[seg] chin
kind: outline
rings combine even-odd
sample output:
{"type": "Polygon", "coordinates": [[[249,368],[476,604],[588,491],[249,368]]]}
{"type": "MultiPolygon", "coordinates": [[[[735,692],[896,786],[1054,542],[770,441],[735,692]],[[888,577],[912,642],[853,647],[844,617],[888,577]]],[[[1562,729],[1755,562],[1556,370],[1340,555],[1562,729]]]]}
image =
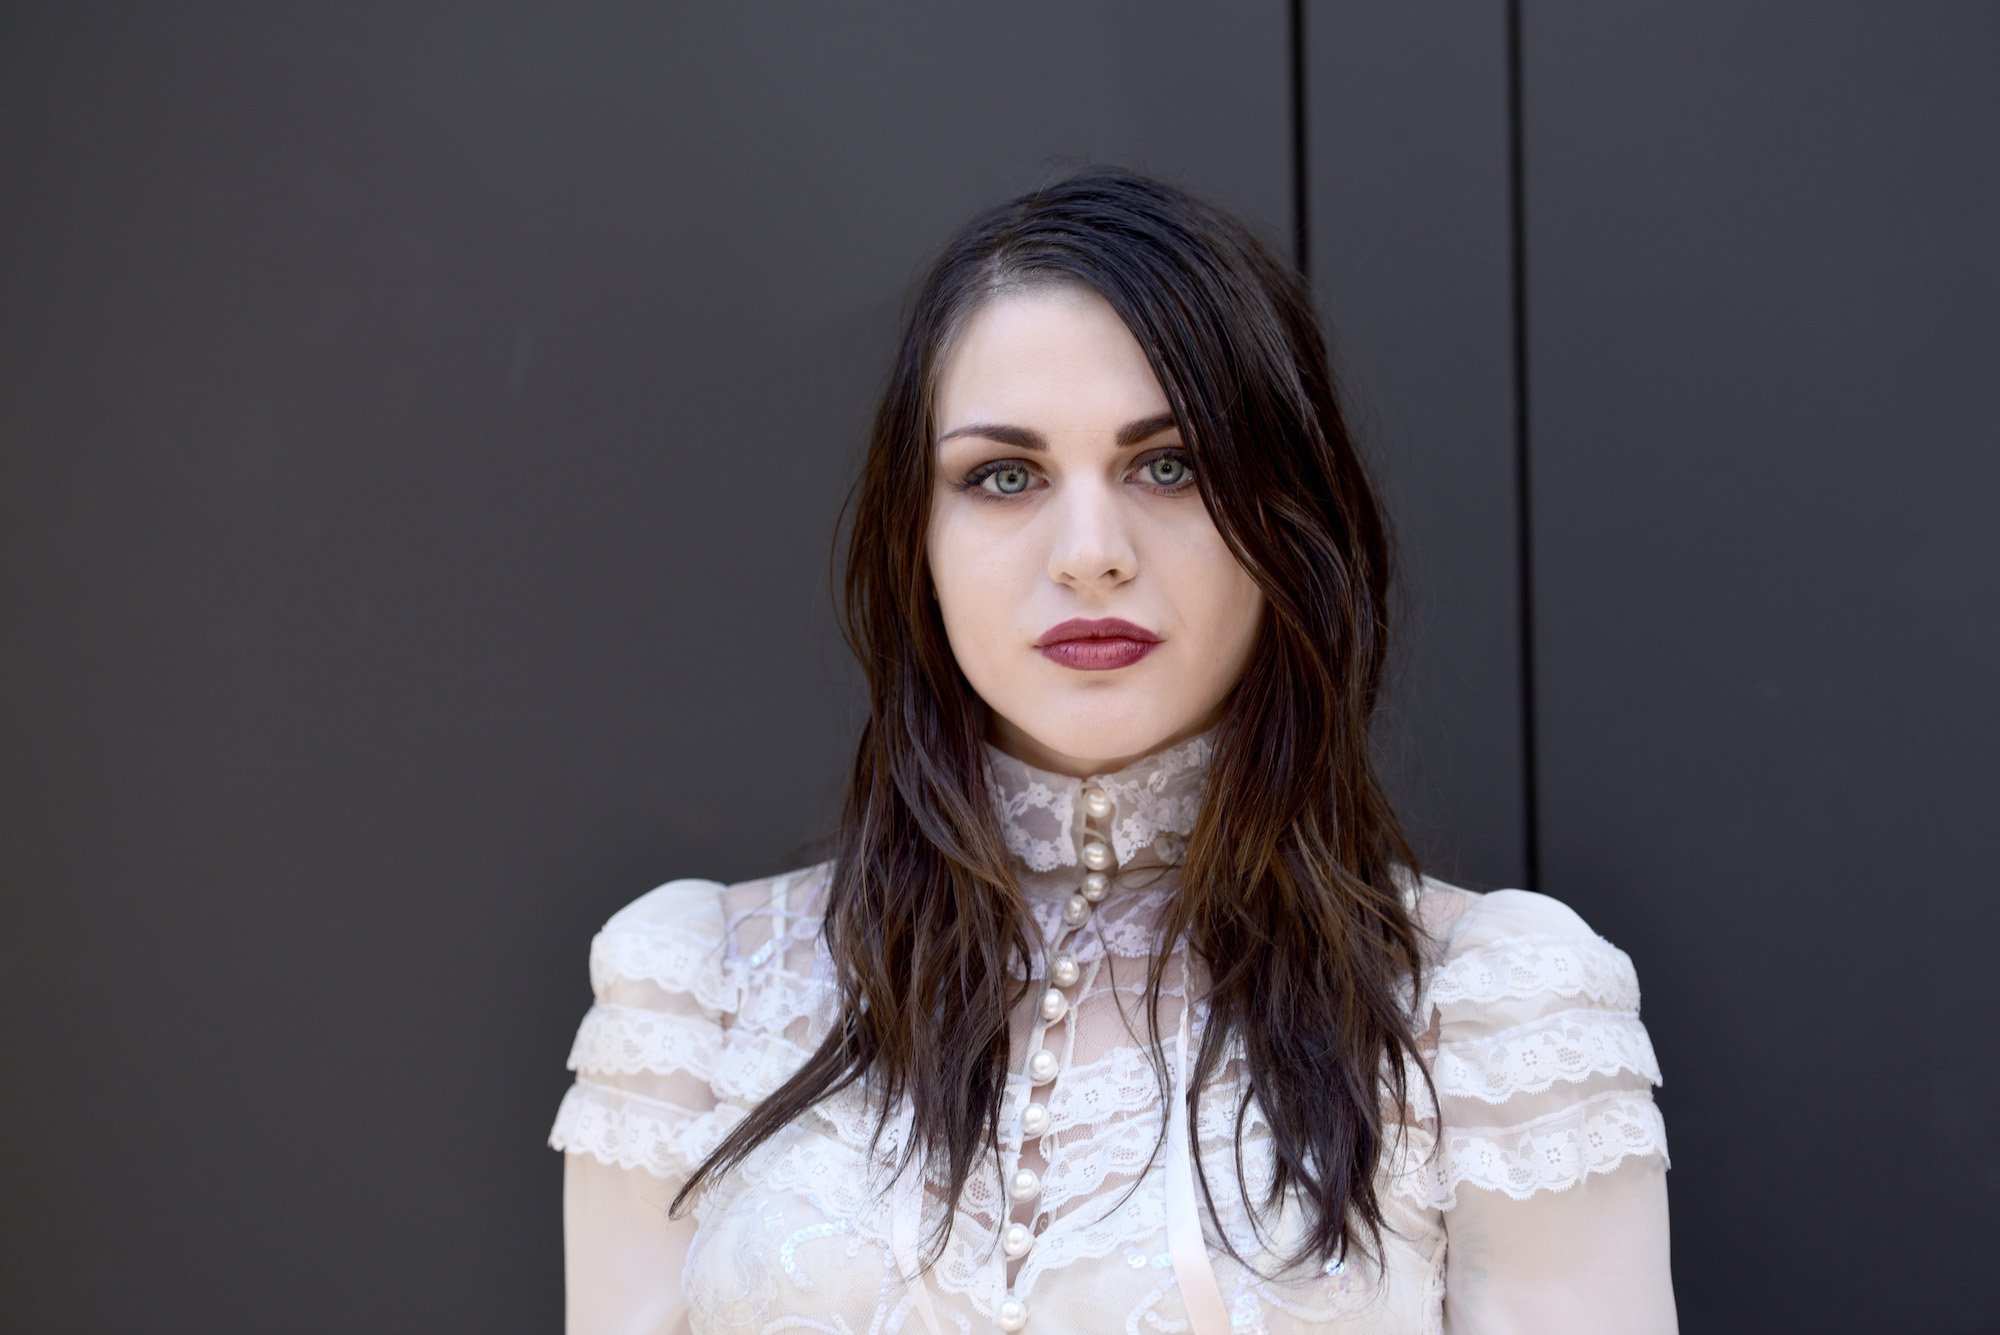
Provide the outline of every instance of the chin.
{"type": "Polygon", "coordinates": [[[1074,692],[1066,707],[1050,710],[1048,700],[1037,701],[1038,707],[1010,716],[1016,728],[1044,750],[1071,759],[1088,772],[1102,772],[1157,749],[1194,722],[1166,703],[1142,694],[1129,699],[1114,699],[1109,692],[1085,690],[1074,692]]]}

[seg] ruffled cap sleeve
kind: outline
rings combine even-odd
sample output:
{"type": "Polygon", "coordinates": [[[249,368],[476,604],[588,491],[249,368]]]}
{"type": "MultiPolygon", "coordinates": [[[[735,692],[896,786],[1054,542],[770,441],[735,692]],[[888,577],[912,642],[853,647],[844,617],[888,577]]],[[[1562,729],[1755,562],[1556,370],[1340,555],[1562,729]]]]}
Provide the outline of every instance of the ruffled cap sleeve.
{"type": "Polygon", "coordinates": [[[624,1168],[640,1168],[678,1185],[746,1112],[745,1106],[717,1094],[717,1079],[725,1063],[728,1029],[743,999],[742,966],[729,955],[722,883],[700,879],[679,879],[661,885],[616,912],[591,941],[588,969],[594,1000],[579,1027],[566,1063],[576,1077],[560,1104],[548,1142],[554,1148],[624,1168]]]}
{"type": "Polygon", "coordinates": [[[1559,900],[1534,892],[1508,888],[1475,896],[1458,919],[1428,989],[1434,1007],[1437,1155],[1426,1181],[1447,1233],[1443,1335],[1602,1335],[1671,1335],[1679,1328],[1671,1274],[1665,1128],[1651,1090],[1664,1082],[1649,1038],[1639,1018],[1639,988],[1632,960],[1559,900]]]}
{"type": "Polygon", "coordinates": [[[1576,911],[1546,894],[1505,888],[1481,894],[1456,923],[1443,959],[1431,978],[1429,1000],[1436,1006],[1436,1050],[1432,1070],[1438,1092],[1442,1145],[1432,1204],[1449,1210],[1466,1187],[1520,1199],[1545,1191],[1564,1191],[1635,1156],[1669,1164],[1664,1122],[1650,1091],[1664,1080],[1639,1011],[1639,985],[1631,957],[1590,928],[1576,911]]]}

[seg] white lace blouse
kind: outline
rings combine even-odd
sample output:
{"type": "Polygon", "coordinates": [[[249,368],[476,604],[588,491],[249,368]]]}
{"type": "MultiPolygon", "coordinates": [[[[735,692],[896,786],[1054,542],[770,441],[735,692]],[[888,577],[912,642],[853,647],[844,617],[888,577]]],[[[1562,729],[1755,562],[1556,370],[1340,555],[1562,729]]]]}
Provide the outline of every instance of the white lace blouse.
{"type": "MultiPolygon", "coordinates": [[[[1677,1329],[1668,1263],[1665,1131],[1650,1088],[1661,1082],[1630,959],[1555,898],[1515,888],[1479,894],[1427,877],[1405,891],[1421,922],[1445,944],[1418,1002],[1437,1103],[1412,1070],[1408,1134],[1390,1138],[1376,1177],[1388,1223],[1380,1259],[1362,1250],[1313,1271],[1276,1272],[1299,1218],[1289,1209],[1252,1231],[1233,1149],[1240,1064],[1233,1056],[1205,1090],[1193,1128],[1180,1095],[1205,1013],[1171,970],[1160,1016],[1175,1097],[1164,1101],[1146,1054],[1141,997],[1155,923],[1195,816],[1211,732],[1086,781],[1036,769],[988,747],[988,770],[1003,827],[1047,951],[1014,1028],[1016,1063],[1003,1097],[1000,1153],[968,1181],[944,1255],[926,1267],[922,1248],[947,1207],[937,1173],[889,1173],[908,1124],[894,1121],[871,1159],[872,1118],[858,1087],[826,1099],[697,1196],[690,1216],[670,1221],[664,1208],[696,1162],[819,1043],[837,1007],[816,913],[828,863],[731,886],[697,878],[668,881],[614,914],[591,943],[593,995],[568,1059],[575,1074],[548,1141],[565,1152],[564,1210],[568,1330],[574,1335],[744,1331],[889,1332],[1408,1332],[1648,1335],[1677,1329]],[[1193,1174],[1198,1151],[1221,1217],[1209,1216],[1193,1174]],[[1215,1243],[1219,1227],[1249,1267],[1215,1243]]],[[[1251,1104],[1240,1165],[1254,1201],[1270,1171],[1269,1130],[1251,1104]]]]}

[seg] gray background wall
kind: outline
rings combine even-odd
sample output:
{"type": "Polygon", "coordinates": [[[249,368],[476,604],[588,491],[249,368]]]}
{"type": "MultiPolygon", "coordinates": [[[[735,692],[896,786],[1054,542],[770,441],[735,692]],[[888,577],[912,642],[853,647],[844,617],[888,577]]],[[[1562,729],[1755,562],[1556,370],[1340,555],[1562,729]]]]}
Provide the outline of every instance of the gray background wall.
{"type": "Polygon", "coordinates": [[[1975,1250],[1996,1185],[1993,909],[2000,404],[2000,22],[1985,4],[1483,4],[1434,15],[1391,2],[1202,4],[983,7],[339,5],[11,5],[0,25],[0,986],[12,1073],[0,1131],[0,1328],[10,1331],[535,1331],[560,1323],[559,1158],[540,1143],[564,1083],[589,934],[612,909],[670,875],[747,876],[802,861],[829,819],[857,717],[856,684],[827,612],[828,547],[903,296],[929,251],[971,210],[1081,161],[1120,161],[1169,174],[1234,206],[1308,261],[1407,544],[1404,664],[1381,740],[1405,811],[1440,875],[1556,893],[1635,957],[1667,1083],[1677,1290],[1687,1331],[1998,1330],[1975,1250]]]}

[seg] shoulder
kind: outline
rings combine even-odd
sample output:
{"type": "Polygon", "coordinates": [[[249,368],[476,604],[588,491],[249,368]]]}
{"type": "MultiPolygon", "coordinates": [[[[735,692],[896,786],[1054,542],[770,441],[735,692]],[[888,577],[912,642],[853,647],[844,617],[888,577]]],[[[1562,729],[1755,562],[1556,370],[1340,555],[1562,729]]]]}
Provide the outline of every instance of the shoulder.
{"type": "Polygon", "coordinates": [[[758,974],[784,970],[787,945],[810,940],[817,934],[819,898],[832,864],[821,863],[731,883],[700,877],[675,878],[661,883],[613,912],[592,939],[589,960],[592,988],[601,1002],[623,984],[636,984],[691,996],[711,1018],[737,1011],[758,974]]]}
{"type": "Polygon", "coordinates": [[[719,942],[735,923],[747,918],[814,907],[833,864],[822,862],[752,879],[729,883],[701,877],[677,878],[663,882],[614,911],[602,926],[601,934],[646,937],[709,936],[719,942]]]}
{"type": "Polygon", "coordinates": [[[1597,932],[1572,906],[1549,894],[1518,888],[1474,891],[1426,876],[1418,917],[1431,932],[1437,946],[1427,995],[1448,1019],[1465,1016],[1470,1009],[1531,1000],[1582,999],[1623,1010],[1637,1011],[1639,1000],[1637,973],[1630,955],[1597,932]]]}

